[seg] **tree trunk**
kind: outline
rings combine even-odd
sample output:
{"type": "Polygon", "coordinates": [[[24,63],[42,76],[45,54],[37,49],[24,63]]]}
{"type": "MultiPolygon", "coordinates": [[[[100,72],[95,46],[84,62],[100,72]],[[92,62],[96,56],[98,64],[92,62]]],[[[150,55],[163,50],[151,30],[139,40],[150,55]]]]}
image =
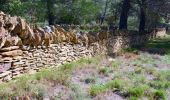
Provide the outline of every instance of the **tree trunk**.
{"type": "Polygon", "coordinates": [[[141,32],[145,31],[145,25],[146,19],[146,15],[145,12],[146,14],[145,10],[146,12],[145,5],[145,0],[142,0],[140,7],[140,21],[139,28],[139,32],[141,32]]]}
{"type": "Polygon", "coordinates": [[[120,17],[119,28],[120,30],[125,29],[127,29],[128,13],[130,8],[130,0],[124,0],[123,3],[120,17]]]}
{"type": "Polygon", "coordinates": [[[54,10],[54,0],[48,0],[46,1],[47,3],[47,9],[48,19],[49,25],[54,25],[55,23],[55,18],[53,10],[54,10]]]}
{"type": "Polygon", "coordinates": [[[108,6],[109,0],[106,0],[104,12],[102,16],[101,17],[101,23],[100,24],[102,25],[105,19],[108,6]]]}

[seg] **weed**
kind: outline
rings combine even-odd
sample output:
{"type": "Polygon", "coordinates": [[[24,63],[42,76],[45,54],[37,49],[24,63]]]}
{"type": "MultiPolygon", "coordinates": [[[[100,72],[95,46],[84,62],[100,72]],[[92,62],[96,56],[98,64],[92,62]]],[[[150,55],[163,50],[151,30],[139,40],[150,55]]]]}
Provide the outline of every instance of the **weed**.
{"type": "Polygon", "coordinates": [[[131,96],[130,99],[131,100],[137,100],[139,99],[135,96],[131,96]]]}
{"type": "Polygon", "coordinates": [[[166,98],[166,92],[162,90],[155,90],[153,93],[153,98],[154,100],[158,100],[162,99],[165,100],[166,98]]]}
{"type": "Polygon", "coordinates": [[[157,74],[157,70],[153,67],[145,67],[145,69],[144,69],[146,73],[154,75],[157,74]]]}
{"type": "Polygon", "coordinates": [[[111,70],[107,67],[103,67],[105,68],[100,68],[99,70],[99,74],[108,75],[108,74],[110,71],[111,70]]]}
{"type": "Polygon", "coordinates": [[[9,84],[5,83],[1,83],[0,88],[0,100],[2,98],[6,98],[12,95],[12,92],[13,94],[11,87],[10,89],[11,86],[9,84]],[[8,85],[9,85],[9,86],[8,87],[8,85]]]}
{"type": "Polygon", "coordinates": [[[152,87],[158,89],[166,89],[170,87],[170,82],[168,81],[164,81],[154,80],[156,81],[152,81],[148,84],[152,87]]]}
{"type": "Polygon", "coordinates": [[[170,70],[165,70],[167,71],[161,71],[158,78],[161,80],[165,80],[170,81],[170,70]]]}
{"type": "Polygon", "coordinates": [[[40,83],[38,84],[31,84],[30,87],[31,88],[30,92],[32,95],[32,96],[37,98],[38,100],[43,99],[43,98],[45,94],[46,92],[47,94],[47,86],[44,85],[40,83]]]}
{"type": "Polygon", "coordinates": [[[95,96],[96,96],[101,93],[106,91],[107,89],[108,88],[104,85],[92,85],[89,91],[89,94],[94,97],[95,96]]]}
{"type": "Polygon", "coordinates": [[[150,88],[146,85],[142,85],[144,86],[139,86],[131,87],[128,89],[128,93],[130,96],[131,97],[142,97],[147,89],[150,88]]]}
{"type": "Polygon", "coordinates": [[[121,63],[117,61],[114,61],[111,63],[111,67],[116,68],[118,68],[121,64],[121,63]]]}
{"type": "Polygon", "coordinates": [[[80,87],[79,85],[75,84],[69,84],[69,89],[70,87],[72,91],[71,96],[71,98],[74,100],[84,100],[82,99],[86,98],[86,100],[91,97],[88,96],[88,94],[84,93],[80,87]]]}
{"type": "Polygon", "coordinates": [[[107,88],[114,90],[115,89],[119,89],[119,90],[123,89],[124,85],[123,86],[123,81],[118,79],[113,80],[109,81],[106,85],[107,88]]]}
{"type": "Polygon", "coordinates": [[[136,74],[140,74],[144,72],[143,68],[141,67],[136,67],[134,70],[136,74]]]}

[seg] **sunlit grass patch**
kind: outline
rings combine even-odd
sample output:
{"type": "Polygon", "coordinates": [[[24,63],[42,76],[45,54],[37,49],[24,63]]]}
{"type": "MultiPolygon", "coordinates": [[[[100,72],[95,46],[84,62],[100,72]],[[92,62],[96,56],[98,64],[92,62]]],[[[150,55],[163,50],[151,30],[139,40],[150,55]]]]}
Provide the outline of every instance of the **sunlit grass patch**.
{"type": "Polygon", "coordinates": [[[166,92],[163,90],[155,90],[153,93],[153,99],[159,100],[160,99],[166,100],[166,92]]]}
{"type": "Polygon", "coordinates": [[[106,91],[108,88],[104,85],[98,84],[96,85],[92,85],[89,91],[89,94],[92,96],[96,96],[101,93],[106,91]]]}
{"type": "Polygon", "coordinates": [[[145,93],[146,90],[149,89],[149,86],[145,85],[143,85],[139,86],[129,87],[130,88],[126,91],[128,91],[128,95],[131,97],[139,97],[137,98],[142,97],[143,97],[145,93]]]}
{"type": "Polygon", "coordinates": [[[74,100],[83,100],[85,98],[88,100],[90,100],[90,96],[82,90],[80,86],[79,85],[70,83],[68,87],[73,91],[71,94],[71,98],[74,100]]]}
{"type": "Polygon", "coordinates": [[[108,90],[113,90],[111,91],[119,90],[123,89],[124,85],[124,81],[123,80],[115,79],[116,80],[112,80],[110,81],[105,84],[98,84],[92,85],[90,89],[89,88],[89,93],[91,96],[95,96],[99,95],[99,94],[104,92],[108,90]]]}
{"type": "Polygon", "coordinates": [[[118,79],[113,79],[115,80],[112,80],[107,83],[106,82],[106,87],[113,90],[117,90],[115,89],[122,90],[124,88],[125,84],[126,83],[122,80],[118,79]]]}
{"type": "Polygon", "coordinates": [[[103,75],[107,75],[112,71],[111,68],[106,66],[107,67],[103,67],[98,69],[98,73],[103,75]]]}

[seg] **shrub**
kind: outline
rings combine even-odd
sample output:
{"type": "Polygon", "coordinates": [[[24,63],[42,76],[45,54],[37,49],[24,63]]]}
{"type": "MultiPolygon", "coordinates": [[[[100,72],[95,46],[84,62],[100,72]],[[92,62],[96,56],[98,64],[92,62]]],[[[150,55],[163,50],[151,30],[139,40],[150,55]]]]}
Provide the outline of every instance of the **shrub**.
{"type": "Polygon", "coordinates": [[[147,89],[150,87],[147,86],[138,86],[134,87],[130,87],[128,90],[128,94],[131,96],[129,97],[142,97],[147,89]]]}
{"type": "Polygon", "coordinates": [[[124,85],[123,86],[123,81],[118,79],[114,79],[116,80],[112,80],[107,83],[106,86],[107,87],[114,90],[115,89],[122,89],[124,85]]]}
{"type": "Polygon", "coordinates": [[[162,99],[165,100],[166,99],[166,95],[165,91],[161,90],[156,90],[155,92],[154,90],[153,96],[154,100],[158,100],[162,99]]]}
{"type": "Polygon", "coordinates": [[[101,93],[107,90],[107,87],[104,85],[92,85],[89,91],[89,92],[91,96],[96,96],[101,93]]]}

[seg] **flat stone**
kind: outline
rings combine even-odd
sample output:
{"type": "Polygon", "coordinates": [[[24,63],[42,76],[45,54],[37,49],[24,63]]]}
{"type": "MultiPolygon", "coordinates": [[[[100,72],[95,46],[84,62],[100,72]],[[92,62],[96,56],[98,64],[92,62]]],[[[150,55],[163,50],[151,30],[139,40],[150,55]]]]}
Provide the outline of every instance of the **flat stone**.
{"type": "Polygon", "coordinates": [[[0,52],[9,51],[19,49],[19,46],[10,46],[12,47],[8,47],[0,49],[0,52]]]}
{"type": "Polygon", "coordinates": [[[13,60],[21,60],[22,58],[22,56],[17,56],[13,57],[13,60]]]}
{"type": "Polygon", "coordinates": [[[18,71],[13,73],[12,72],[12,76],[15,76],[20,74],[20,72],[18,71]]]}
{"type": "Polygon", "coordinates": [[[11,72],[10,71],[6,71],[0,74],[0,78],[2,78],[6,76],[11,74],[11,72]]]}
{"type": "Polygon", "coordinates": [[[2,56],[6,57],[10,57],[19,56],[23,54],[23,51],[21,50],[12,50],[14,51],[10,51],[1,53],[2,56]]]}
{"type": "Polygon", "coordinates": [[[12,64],[15,66],[16,65],[22,65],[26,63],[24,62],[16,62],[12,64]]]}
{"type": "Polygon", "coordinates": [[[9,75],[5,77],[4,76],[3,81],[7,82],[12,79],[12,75],[9,75]]]}
{"type": "Polygon", "coordinates": [[[59,59],[62,61],[64,61],[68,58],[66,57],[61,57],[59,59]]]}
{"type": "Polygon", "coordinates": [[[21,70],[23,70],[23,68],[21,67],[19,68],[13,69],[12,72],[17,72],[21,70]]]}
{"type": "Polygon", "coordinates": [[[11,57],[5,57],[1,59],[0,60],[1,63],[6,62],[12,62],[13,61],[11,57]]]}

